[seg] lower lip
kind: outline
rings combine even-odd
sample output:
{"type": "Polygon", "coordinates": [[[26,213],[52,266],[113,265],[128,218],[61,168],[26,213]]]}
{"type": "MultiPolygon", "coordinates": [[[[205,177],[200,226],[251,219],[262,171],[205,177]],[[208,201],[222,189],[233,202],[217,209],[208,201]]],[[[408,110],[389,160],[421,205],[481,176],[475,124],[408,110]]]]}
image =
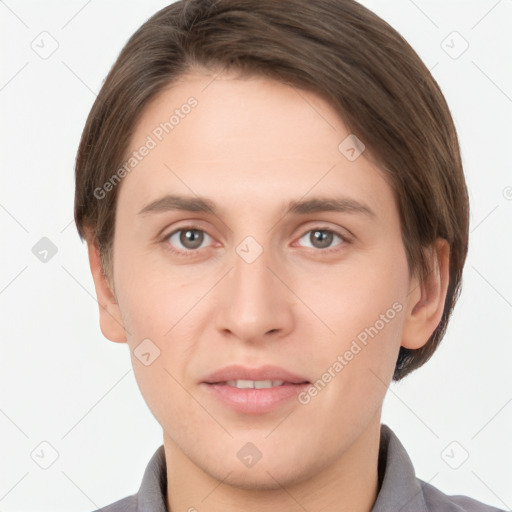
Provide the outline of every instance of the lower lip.
{"type": "Polygon", "coordinates": [[[293,398],[303,391],[310,385],[309,383],[295,384],[286,384],[270,388],[256,389],[241,389],[225,384],[215,384],[201,383],[201,386],[227,406],[236,411],[248,414],[259,414],[269,412],[293,398]]]}

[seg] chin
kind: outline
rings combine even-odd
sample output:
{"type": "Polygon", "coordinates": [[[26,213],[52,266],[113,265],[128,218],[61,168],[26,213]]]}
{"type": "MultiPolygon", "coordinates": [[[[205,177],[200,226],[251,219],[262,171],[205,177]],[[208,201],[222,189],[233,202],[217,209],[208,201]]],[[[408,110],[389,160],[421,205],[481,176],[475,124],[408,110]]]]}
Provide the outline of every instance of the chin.
{"type": "Polygon", "coordinates": [[[228,485],[234,488],[246,490],[261,491],[280,490],[284,487],[292,486],[301,482],[305,477],[302,478],[298,475],[291,475],[286,470],[282,471],[269,469],[262,466],[257,473],[253,472],[255,468],[239,470],[233,470],[227,477],[220,475],[216,477],[223,482],[224,485],[228,485]]]}

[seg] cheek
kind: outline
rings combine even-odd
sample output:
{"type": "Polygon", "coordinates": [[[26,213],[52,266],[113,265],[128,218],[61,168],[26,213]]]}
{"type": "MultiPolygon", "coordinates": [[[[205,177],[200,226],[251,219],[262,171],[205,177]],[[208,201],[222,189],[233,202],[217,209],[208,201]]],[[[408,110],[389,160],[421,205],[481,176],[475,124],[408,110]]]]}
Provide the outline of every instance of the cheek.
{"type": "Polygon", "coordinates": [[[381,407],[394,371],[400,343],[400,335],[403,319],[403,313],[398,311],[401,307],[395,303],[395,310],[392,306],[382,308],[374,306],[371,310],[379,313],[377,317],[366,309],[359,317],[347,317],[344,326],[341,321],[336,325],[337,337],[330,344],[319,347],[316,353],[311,353],[309,359],[313,361],[317,370],[316,379],[301,403],[309,404],[308,416],[313,431],[317,429],[327,435],[333,435],[332,445],[336,445],[336,436],[364,429],[381,407]],[[329,423],[334,429],[325,431],[325,411],[329,411],[329,423]]]}
{"type": "Polygon", "coordinates": [[[124,275],[118,266],[120,282],[118,302],[126,328],[129,330],[128,341],[134,373],[139,389],[154,417],[173,432],[185,428],[183,423],[204,421],[201,411],[194,408],[187,390],[189,386],[187,379],[190,362],[195,354],[195,340],[198,336],[194,314],[200,312],[193,307],[200,297],[198,287],[191,287],[170,277],[163,279],[158,268],[147,266],[145,270],[132,271],[124,275]]]}
{"type": "Polygon", "coordinates": [[[118,301],[124,324],[128,332],[127,337],[132,354],[143,340],[148,339],[154,343],[160,352],[159,361],[164,361],[165,367],[174,373],[183,373],[187,370],[185,358],[192,355],[191,349],[198,335],[198,322],[203,312],[201,300],[207,290],[208,280],[203,276],[184,276],[180,267],[172,268],[162,257],[157,258],[133,252],[117,265],[118,301]]]}
{"type": "Polygon", "coordinates": [[[360,411],[361,415],[352,416],[361,420],[365,417],[364,409],[369,415],[381,402],[393,373],[401,341],[407,293],[407,265],[404,254],[390,254],[389,257],[371,258],[371,262],[361,260],[360,264],[352,266],[345,272],[323,279],[323,287],[309,286],[310,304],[322,305],[315,311],[332,332],[318,339],[316,348],[305,347],[318,373],[318,394],[324,396],[318,402],[324,400],[342,415],[347,411],[360,411]]]}
{"type": "Polygon", "coordinates": [[[326,332],[331,339],[331,343],[337,339],[342,344],[356,336],[361,332],[377,323],[377,327],[382,327],[382,321],[386,322],[386,330],[396,329],[398,323],[395,319],[397,311],[404,308],[408,289],[407,262],[403,253],[389,251],[389,255],[380,250],[379,254],[369,253],[353,260],[348,264],[333,272],[327,271],[317,276],[314,281],[305,278],[298,284],[298,293],[306,304],[310,304],[317,315],[330,329],[331,333],[326,332]]]}
{"type": "Polygon", "coordinates": [[[134,343],[142,336],[164,341],[169,331],[190,308],[197,294],[192,286],[179,276],[179,272],[164,264],[165,260],[160,256],[158,250],[151,254],[138,253],[137,249],[130,251],[127,243],[120,242],[118,249],[118,258],[116,262],[115,275],[119,306],[124,319],[130,332],[129,336],[134,343]]]}

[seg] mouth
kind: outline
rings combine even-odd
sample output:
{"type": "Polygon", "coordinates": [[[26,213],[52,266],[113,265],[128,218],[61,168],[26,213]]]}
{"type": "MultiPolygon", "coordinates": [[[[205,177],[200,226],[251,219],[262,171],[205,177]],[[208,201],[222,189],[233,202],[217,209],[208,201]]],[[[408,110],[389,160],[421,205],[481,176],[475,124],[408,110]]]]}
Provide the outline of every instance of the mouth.
{"type": "Polygon", "coordinates": [[[222,385],[232,387],[238,389],[268,389],[277,387],[288,386],[299,386],[305,384],[309,384],[309,381],[295,382],[289,382],[282,380],[255,380],[237,379],[239,380],[234,380],[214,382],[208,382],[205,384],[218,385],[222,385]]]}
{"type": "Polygon", "coordinates": [[[247,415],[262,415],[291,404],[294,402],[296,407],[303,403],[297,398],[301,393],[305,392],[309,384],[308,382],[294,383],[279,381],[256,381],[238,380],[236,381],[230,381],[214,383],[201,383],[201,387],[209,399],[214,399],[216,403],[233,411],[247,415]]]}
{"type": "Polygon", "coordinates": [[[230,366],[210,375],[206,380],[199,384],[209,399],[214,399],[216,403],[233,411],[247,415],[260,415],[270,412],[294,401],[297,407],[300,403],[297,396],[309,386],[311,382],[288,371],[278,367],[272,366],[261,367],[257,369],[245,368],[241,366],[230,366]]]}
{"type": "Polygon", "coordinates": [[[298,375],[286,369],[272,365],[267,365],[256,368],[252,368],[241,365],[231,365],[213,372],[202,381],[208,384],[218,384],[245,389],[249,388],[262,389],[292,384],[303,384],[309,382],[307,378],[298,375]]]}

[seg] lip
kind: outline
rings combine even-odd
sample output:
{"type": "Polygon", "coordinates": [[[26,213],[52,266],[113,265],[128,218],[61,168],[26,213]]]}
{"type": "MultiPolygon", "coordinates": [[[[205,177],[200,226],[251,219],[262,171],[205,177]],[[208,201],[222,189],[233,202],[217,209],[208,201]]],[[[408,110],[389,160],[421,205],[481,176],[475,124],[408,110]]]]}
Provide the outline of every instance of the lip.
{"type": "MultiPolygon", "coordinates": [[[[218,384],[211,384],[203,382],[200,385],[205,391],[226,406],[237,412],[248,414],[261,414],[269,412],[277,408],[292,399],[302,392],[310,385],[309,383],[289,384],[285,384],[271,388],[254,389],[240,389],[228,385],[224,383],[218,384]]],[[[296,400],[297,405],[300,403],[296,400]]]]}
{"type": "Polygon", "coordinates": [[[224,383],[231,380],[281,380],[287,383],[292,384],[309,383],[308,379],[297,375],[283,368],[272,365],[267,365],[256,368],[251,368],[238,365],[231,365],[214,372],[204,379],[203,383],[212,384],[224,383]]]}
{"type": "Polygon", "coordinates": [[[248,414],[260,414],[272,411],[295,397],[311,384],[308,380],[280,367],[268,365],[257,368],[249,368],[238,365],[232,365],[210,374],[200,385],[205,392],[233,410],[237,412],[248,414]],[[227,385],[228,380],[277,380],[284,381],[283,385],[268,388],[240,389],[227,385]]]}

